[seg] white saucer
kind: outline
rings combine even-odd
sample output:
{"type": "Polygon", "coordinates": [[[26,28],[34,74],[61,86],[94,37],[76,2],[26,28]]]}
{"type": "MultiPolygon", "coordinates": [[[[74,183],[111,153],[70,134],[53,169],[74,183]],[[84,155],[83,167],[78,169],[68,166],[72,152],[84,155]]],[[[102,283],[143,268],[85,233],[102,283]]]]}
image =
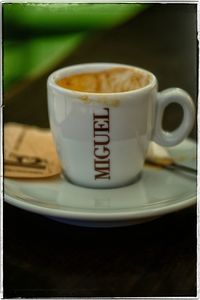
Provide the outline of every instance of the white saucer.
{"type": "MultiPolygon", "coordinates": [[[[66,181],[62,176],[46,180],[17,180],[5,179],[4,184],[5,201],[17,207],[52,218],[65,223],[83,226],[99,227],[120,226],[142,223],[169,213],[180,210],[195,204],[196,200],[196,177],[185,173],[172,172],[167,170],[151,167],[145,167],[141,179],[136,183],[122,188],[101,190],[78,187],[66,181]]],[[[176,161],[188,166],[196,168],[196,144],[190,140],[186,140],[177,146],[169,148],[169,151],[176,161]]]]}

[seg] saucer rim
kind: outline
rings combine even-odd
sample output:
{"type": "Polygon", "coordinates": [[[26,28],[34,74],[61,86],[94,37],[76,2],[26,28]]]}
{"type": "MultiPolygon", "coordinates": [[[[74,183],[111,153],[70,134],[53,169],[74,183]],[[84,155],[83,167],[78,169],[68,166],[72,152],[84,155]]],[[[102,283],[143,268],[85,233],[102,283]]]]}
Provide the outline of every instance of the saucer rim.
{"type": "Polygon", "coordinates": [[[146,210],[142,212],[138,211],[108,212],[89,212],[77,211],[74,213],[73,211],[69,211],[47,208],[45,208],[38,205],[30,204],[26,205],[26,203],[19,200],[15,200],[18,199],[8,195],[5,195],[5,200],[7,203],[24,210],[42,215],[50,216],[59,218],[63,218],[76,220],[99,221],[118,221],[123,220],[140,219],[160,216],[174,212],[184,209],[196,204],[197,197],[194,196],[182,202],[180,202],[159,208],[155,208],[146,210]]]}

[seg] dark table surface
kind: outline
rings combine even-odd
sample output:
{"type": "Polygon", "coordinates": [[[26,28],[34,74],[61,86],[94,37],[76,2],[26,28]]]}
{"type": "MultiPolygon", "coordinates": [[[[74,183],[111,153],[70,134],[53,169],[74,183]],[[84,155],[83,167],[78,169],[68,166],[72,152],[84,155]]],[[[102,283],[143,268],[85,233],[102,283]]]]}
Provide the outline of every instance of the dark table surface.
{"type": "MultiPolygon", "coordinates": [[[[189,208],[140,225],[118,228],[90,228],[78,227],[59,223],[48,219],[42,216],[18,209],[4,202],[4,297],[93,297],[125,297],[196,296],[196,206],[189,208]]],[[[177,86],[188,91],[197,104],[197,47],[196,24],[196,4],[156,4],[125,24],[107,31],[98,32],[80,46],[74,53],[59,64],[56,68],[76,63],[103,61],[120,62],[138,66],[151,70],[159,79],[159,89],[177,86]]],[[[5,95],[4,122],[12,121],[37,125],[43,127],[49,127],[46,96],[46,80],[48,73],[32,82],[27,83],[5,95]]],[[[181,110],[176,106],[171,105],[168,109],[164,119],[164,127],[169,130],[174,128],[181,116],[181,110]]],[[[190,135],[195,141],[196,137],[196,123],[190,135]]]]}

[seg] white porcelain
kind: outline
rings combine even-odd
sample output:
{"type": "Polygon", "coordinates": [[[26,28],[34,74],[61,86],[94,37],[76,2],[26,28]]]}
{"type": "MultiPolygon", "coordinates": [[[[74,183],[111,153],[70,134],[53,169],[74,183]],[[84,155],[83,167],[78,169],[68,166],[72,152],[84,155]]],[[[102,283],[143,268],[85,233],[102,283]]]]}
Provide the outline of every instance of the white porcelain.
{"type": "MultiPolygon", "coordinates": [[[[195,204],[197,192],[196,189],[196,177],[182,172],[175,173],[167,170],[149,167],[145,167],[140,181],[125,187],[110,189],[92,189],[80,187],[72,184],[61,177],[43,180],[17,180],[5,179],[4,184],[5,201],[17,207],[52,218],[58,221],[70,224],[85,226],[98,227],[121,226],[142,223],[159,217],[166,214],[180,210],[195,204]]],[[[177,146],[169,148],[169,152],[177,162],[191,167],[196,168],[196,144],[189,140],[186,140],[177,146]]]]}
{"type": "Polygon", "coordinates": [[[59,79],[74,74],[85,72],[99,71],[115,67],[123,66],[131,68],[134,67],[119,64],[103,63],[91,63],[68,67],[57,71],[50,75],[48,79],[48,97],[49,115],[51,128],[57,149],[65,175],[72,182],[82,186],[98,188],[108,188],[124,186],[133,182],[139,177],[143,168],[145,157],[150,140],[154,140],[161,145],[168,146],[176,145],[186,137],[192,128],[194,120],[194,105],[189,95],[183,90],[176,88],[166,90],[161,93],[157,93],[157,79],[153,74],[145,70],[136,68],[149,75],[150,83],[146,86],[136,90],[118,93],[90,93],[74,91],[63,88],[54,83],[59,79]],[[172,102],[176,102],[180,104],[184,112],[184,118],[179,128],[172,133],[165,132],[162,128],[162,119],[165,108],[172,102]]]}

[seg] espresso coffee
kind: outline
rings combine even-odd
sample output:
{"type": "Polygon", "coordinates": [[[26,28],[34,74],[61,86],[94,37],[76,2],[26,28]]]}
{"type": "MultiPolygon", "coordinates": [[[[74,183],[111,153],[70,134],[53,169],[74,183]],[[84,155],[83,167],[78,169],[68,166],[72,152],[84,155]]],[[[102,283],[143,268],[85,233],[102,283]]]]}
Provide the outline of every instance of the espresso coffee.
{"type": "Polygon", "coordinates": [[[59,79],[56,83],[60,86],[67,89],[84,92],[99,93],[113,93],[129,91],[139,89],[149,84],[150,82],[150,76],[149,74],[135,68],[117,67],[102,71],[96,72],[81,73],[59,79]]]}

